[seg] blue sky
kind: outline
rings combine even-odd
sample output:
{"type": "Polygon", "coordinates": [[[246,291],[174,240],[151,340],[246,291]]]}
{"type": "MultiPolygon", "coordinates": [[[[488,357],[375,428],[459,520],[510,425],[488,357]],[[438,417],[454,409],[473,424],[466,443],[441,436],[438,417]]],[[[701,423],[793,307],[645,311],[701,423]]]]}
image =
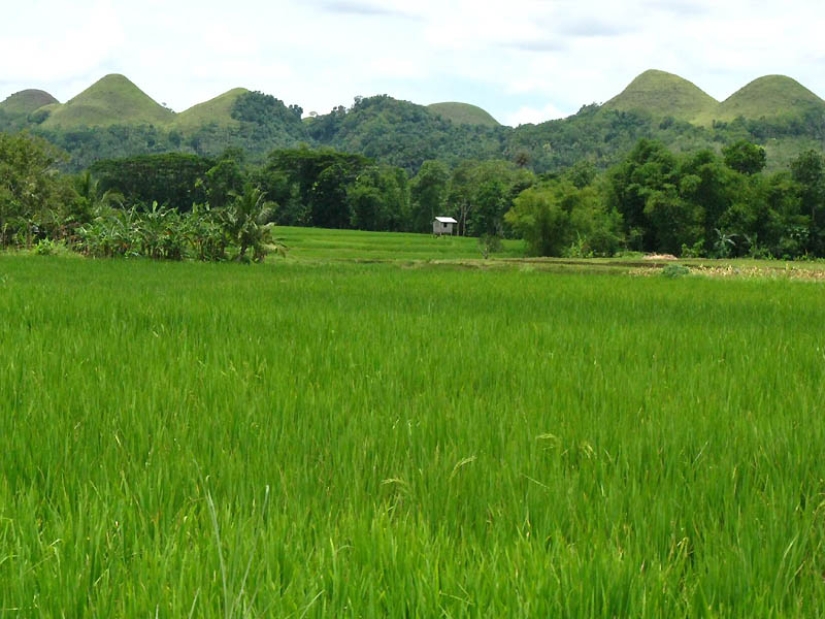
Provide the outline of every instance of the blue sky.
{"type": "Polygon", "coordinates": [[[506,125],[548,120],[576,112],[584,104],[604,102],[619,93],[637,75],[650,67],[679,74],[721,101],[756,77],[771,74],[789,75],[825,98],[825,45],[821,44],[825,6],[820,0],[748,1],[629,0],[621,3],[598,0],[416,0],[292,0],[178,1],[34,0],[19,4],[0,21],[0,100],[25,88],[41,88],[65,102],[108,73],[123,73],[157,101],[180,111],[240,86],[274,95],[309,112],[326,113],[338,105],[350,106],[354,97],[384,94],[422,104],[457,100],[481,106],[506,125]]]}

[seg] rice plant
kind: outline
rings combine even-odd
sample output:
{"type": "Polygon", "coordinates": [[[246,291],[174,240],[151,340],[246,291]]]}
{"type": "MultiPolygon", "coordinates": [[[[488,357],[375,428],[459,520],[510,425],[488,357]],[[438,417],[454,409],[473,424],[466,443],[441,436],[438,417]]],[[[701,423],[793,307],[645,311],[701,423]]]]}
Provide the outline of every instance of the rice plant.
{"type": "Polygon", "coordinates": [[[783,281],[648,278],[373,264],[280,261],[251,268],[235,264],[74,260],[3,255],[0,263],[0,615],[31,617],[75,616],[300,617],[346,616],[807,617],[825,614],[825,508],[821,446],[825,441],[825,343],[821,284],[783,281]]]}

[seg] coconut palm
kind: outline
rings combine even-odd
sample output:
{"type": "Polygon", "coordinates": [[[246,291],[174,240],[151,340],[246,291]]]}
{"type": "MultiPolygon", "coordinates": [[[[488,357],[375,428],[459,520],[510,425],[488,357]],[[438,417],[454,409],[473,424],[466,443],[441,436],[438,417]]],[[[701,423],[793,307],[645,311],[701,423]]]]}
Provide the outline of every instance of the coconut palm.
{"type": "Polygon", "coordinates": [[[250,260],[247,254],[251,249],[252,261],[262,261],[266,254],[266,244],[269,239],[271,224],[265,222],[270,218],[275,207],[274,203],[266,200],[266,194],[258,187],[247,185],[242,193],[231,192],[232,202],[224,209],[223,225],[232,242],[238,246],[237,260],[242,262],[250,260]]]}

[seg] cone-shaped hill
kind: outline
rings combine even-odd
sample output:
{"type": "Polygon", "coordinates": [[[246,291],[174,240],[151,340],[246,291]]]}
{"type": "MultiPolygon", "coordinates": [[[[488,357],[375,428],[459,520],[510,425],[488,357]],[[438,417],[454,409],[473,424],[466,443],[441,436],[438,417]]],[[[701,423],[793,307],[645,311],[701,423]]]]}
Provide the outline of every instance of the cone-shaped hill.
{"type": "Polygon", "coordinates": [[[792,78],[779,75],[769,75],[754,80],[736,92],[718,106],[713,119],[730,121],[740,116],[751,119],[769,118],[783,116],[795,116],[803,114],[811,109],[821,109],[825,114],[825,101],[792,78]]]}
{"type": "Polygon", "coordinates": [[[182,131],[193,131],[211,124],[221,127],[230,127],[240,125],[239,121],[232,118],[232,108],[239,97],[251,91],[244,88],[235,88],[212,99],[195,105],[176,115],[172,123],[173,127],[182,131]]]}
{"type": "Polygon", "coordinates": [[[679,120],[691,122],[698,117],[711,112],[718,106],[718,102],[691,82],[673,74],[657,70],[648,70],[633,80],[624,91],[603,105],[603,109],[620,111],[643,110],[658,118],[671,116],[679,120]]]}
{"type": "Polygon", "coordinates": [[[27,115],[44,106],[59,103],[57,99],[45,91],[33,89],[27,89],[11,95],[0,104],[0,110],[11,115],[27,115]]]}
{"type": "Polygon", "coordinates": [[[58,127],[67,128],[83,126],[106,126],[118,124],[165,124],[172,120],[174,113],[156,102],[142,91],[126,77],[118,74],[111,74],[104,77],[65,104],[49,106],[51,114],[43,123],[43,127],[58,127]]]}
{"type": "Polygon", "coordinates": [[[482,108],[470,104],[455,102],[444,102],[442,103],[437,103],[427,106],[430,111],[456,124],[480,125],[490,127],[496,127],[500,124],[494,117],[482,108]]]}

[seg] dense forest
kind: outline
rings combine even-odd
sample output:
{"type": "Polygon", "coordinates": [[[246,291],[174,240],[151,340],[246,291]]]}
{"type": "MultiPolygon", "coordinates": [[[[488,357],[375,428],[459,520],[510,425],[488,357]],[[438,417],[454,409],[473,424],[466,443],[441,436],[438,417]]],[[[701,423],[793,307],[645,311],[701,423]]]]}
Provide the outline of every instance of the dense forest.
{"type": "Polygon", "coordinates": [[[449,105],[429,108],[383,95],[356,99],[351,106],[304,118],[302,109],[266,94],[238,89],[178,115],[152,101],[122,76],[109,76],[63,106],[39,90],[20,93],[0,104],[0,244],[50,249],[58,243],[91,255],[146,255],[158,258],[258,260],[272,243],[272,225],[426,232],[436,214],[456,217],[460,234],[478,236],[491,251],[502,237],[524,237],[530,254],[545,256],[608,256],[630,251],[713,257],[748,256],[794,259],[825,256],[825,161],[822,150],[825,103],[788,78],[759,79],[720,105],[677,76],[647,71],[611,102],[587,105],[570,118],[514,128],[500,126],[488,116],[480,122],[452,117],[449,105]],[[122,123],[119,116],[101,114],[103,101],[114,101],[140,122],[122,123]],[[773,101],[771,110],[752,106],[773,101]]]}

